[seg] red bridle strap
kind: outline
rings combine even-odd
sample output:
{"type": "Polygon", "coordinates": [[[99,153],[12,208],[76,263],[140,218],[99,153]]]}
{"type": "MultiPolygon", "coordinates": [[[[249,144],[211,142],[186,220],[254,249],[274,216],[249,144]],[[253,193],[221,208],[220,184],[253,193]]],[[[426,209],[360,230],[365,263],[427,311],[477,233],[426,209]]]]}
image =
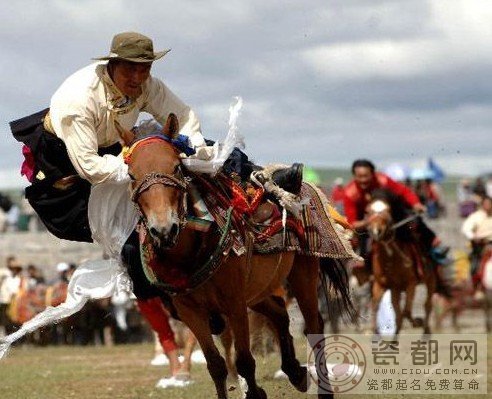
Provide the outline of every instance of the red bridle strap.
{"type": "Polygon", "coordinates": [[[174,150],[172,151],[178,152],[174,146],[165,136],[161,136],[157,135],[158,136],[150,136],[139,140],[135,142],[128,148],[123,151],[123,156],[125,164],[130,164],[133,151],[138,147],[158,142],[166,143],[174,150]]]}

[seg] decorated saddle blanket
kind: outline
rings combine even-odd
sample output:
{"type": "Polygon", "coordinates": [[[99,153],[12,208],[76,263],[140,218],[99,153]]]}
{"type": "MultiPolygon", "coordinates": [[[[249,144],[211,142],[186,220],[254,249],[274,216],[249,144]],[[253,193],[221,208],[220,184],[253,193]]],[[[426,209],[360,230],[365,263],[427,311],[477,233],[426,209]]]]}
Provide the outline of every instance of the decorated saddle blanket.
{"type": "Polygon", "coordinates": [[[295,251],[305,255],[343,259],[356,258],[343,226],[335,222],[330,213],[330,205],[328,200],[321,190],[311,183],[303,183],[300,195],[300,201],[302,205],[299,215],[284,214],[280,207],[269,196],[262,188],[249,185],[245,188],[226,176],[218,174],[214,180],[198,175],[193,178],[194,184],[209,213],[221,228],[226,222],[226,214],[228,209],[232,208],[232,222],[233,250],[239,255],[247,252],[249,245],[253,245],[253,252],[264,254],[285,251],[295,251]]]}

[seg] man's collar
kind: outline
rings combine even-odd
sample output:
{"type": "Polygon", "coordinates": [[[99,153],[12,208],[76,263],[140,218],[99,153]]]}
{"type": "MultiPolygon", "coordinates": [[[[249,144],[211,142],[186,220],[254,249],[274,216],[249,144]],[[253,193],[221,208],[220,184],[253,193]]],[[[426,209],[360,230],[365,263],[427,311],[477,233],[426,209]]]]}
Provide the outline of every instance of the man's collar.
{"type": "Polygon", "coordinates": [[[136,101],[125,95],[121,92],[113,81],[109,74],[107,65],[103,70],[102,77],[102,81],[106,91],[106,96],[108,104],[108,108],[118,114],[125,114],[131,111],[136,105],[136,101]]]}

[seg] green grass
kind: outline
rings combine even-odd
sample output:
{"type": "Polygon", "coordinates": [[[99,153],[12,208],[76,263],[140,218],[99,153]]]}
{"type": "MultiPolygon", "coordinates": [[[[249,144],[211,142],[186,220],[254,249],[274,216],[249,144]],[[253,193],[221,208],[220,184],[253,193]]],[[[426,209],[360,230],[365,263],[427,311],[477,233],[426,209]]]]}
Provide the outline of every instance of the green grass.
{"type": "MultiPolygon", "coordinates": [[[[101,347],[55,347],[35,348],[26,346],[12,349],[7,358],[0,363],[0,399],[58,399],[62,398],[95,399],[136,399],[143,398],[190,399],[215,398],[215,392],[212,382],[204,365],[195,365],[191,373],[196,383],[183,389],[172,389],[160,390],[153,387],[159,378],[164,377],[167,371],[166,367],[152,367],[149,363],[153,353],[153,345],[149,344],[116,346],[111,348],[101,347]]],[[[269,398],[279,399],[312,398],[316,396],[301,394],[293,389],[286,380],[274,380],[272,376],[279,366],[278,355],[271,355],[265,358],[257,358],[257,376],[259,383],[266,391],[269,398]]],[[[492,393],[492,355],[489,349],[488,358],[489,375],[488,390],[492,393]]],[[[303,340],[297,339],[296,344],[300,358],[305,360],[306,354],[303,340]]],[[[340,395],[339,398],[348,399],[377,398],[373,395],[340,395]]],[[[484,398],[484,395],[466,395],[466,399],[484,398]]],[[[429,395],[411,395],[411,399],[424,399],[429,395]]],[[[378,395],[382,399],[394,399],[395,395],[378,395]]],[[[238,390],[231,393],[230,398],[240,398],[238,390]]],[[[492,334],[488,339],[489,348],[492,341],[492,334]]]]}
{"type": "MultiPolygon", "coordinates": [[[[187,398],[215,398],[215,390],[205,365],[194,365],[192,372],[195,383],[183,389],[169,389],[161,390],[154,387],[159,378],[166,376],[167,368],[150,366],[150,361],[153,355],[153,345],[149,344],[116,346],[111,348],[99,347],[52,347],[40,348],[26,347],[14,348],[0,364],[0,399],[56,399],[65,398],[110,399],[164,398],[168,399],[187,398]]],[[[270,398],[298,398],[299,394],[284,380],[274,380],[270,377],[279,366],[277,356],[270,356],[257,362],[257,375],[262,385],[270,394],[270,398]]],[[[238,392],[231,392],[231,398],[240,398],[238,392]]]]}

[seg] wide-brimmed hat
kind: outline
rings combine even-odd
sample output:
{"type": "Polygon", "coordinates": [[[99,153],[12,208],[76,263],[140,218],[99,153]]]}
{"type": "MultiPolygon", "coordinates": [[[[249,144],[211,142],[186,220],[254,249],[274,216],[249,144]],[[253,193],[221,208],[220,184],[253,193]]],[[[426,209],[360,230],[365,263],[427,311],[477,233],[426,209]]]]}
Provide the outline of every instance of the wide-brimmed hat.
{"type": "Polygon", "coordinates": [[[153,43],[151,39],[139,33],[133,32],[124,32],[115,35],[112,40],[110,52],[108,56],[93,58],[95,60],[105,60],[118,59],[133,62],[145,63],[152,62],[161,58],[171,50],[169,49],[158,52],[154,52],[153,43]]]}

